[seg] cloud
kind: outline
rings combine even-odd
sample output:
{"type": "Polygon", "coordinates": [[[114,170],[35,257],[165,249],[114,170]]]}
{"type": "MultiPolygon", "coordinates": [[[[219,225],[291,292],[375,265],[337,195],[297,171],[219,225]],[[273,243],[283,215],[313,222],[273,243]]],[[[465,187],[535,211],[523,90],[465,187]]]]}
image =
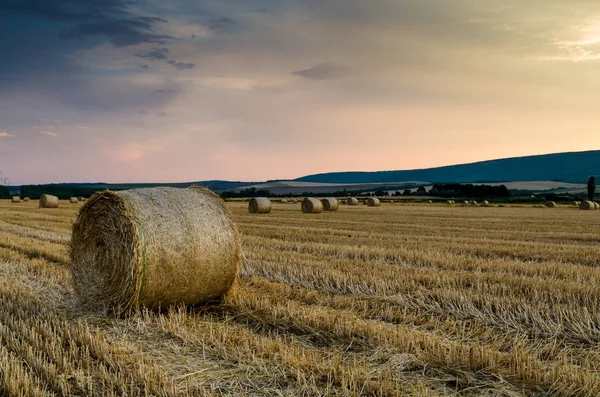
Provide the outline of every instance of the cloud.
{"type": "Polygon", "coordinates": [[[0,137],[13,137],[16,135],[11,134],[6,131],[0,131],[0,137]]]}
{"type": "Polygon", "coordinates": [[[196,64],[192,63],[188,63],[178,62],[174,60],[170,60],[166,62],[171,65],[177,69],[182,70],[186,70],[186,69],[190,70],[194,68],[196,64]]]}
{"type": "Polygon", "coordinates": [[[164,152],[165,150],[164,146],[160,145],[147,145],[131,143],[123,147],[108,150],[107,154],[117,161],[124,163],[133,163],[138,161],[142,159],[147,154],[164,152]]]}
{"type": "Polygon", "coordinates": [[[153,33],[151,23],[138,20],[110,20],[94,23],[81,23],[74,27],[59,32],[59,37],[66,40],[73,39],[85,40],[89,37],[98,36],[105,36],[114,46],[121,47],[137,45],[145,43],[150,43],[165,44],[174,38],[170,35],[166,35],[153,33]]]}
{"type": "Polygon", "coordinates": [[[168,48],[164,47],[162,48],[154,48],[145,54],[136,54],[137,57],[149,59],[154,60],[163,60],[168,58],[168,54],[169,52],[168,48]]]}
{"type": "Polygon", "coordinates": [[[230,26],[235,24],[235,22],[230,18],[224,17],[222,17],[217,19],[213,19],[208,22],[209,26],[210,29],[214,30],[225,27],[230,26]]]}
{"type": "Polygon", "coordinates": [[[45,135],[53,137],[57,137],[58,135],[58,133],[52,131],[44,130],[40,130],[40,133],[45,135]]]}
{"type": "Polygon", "coordinates": [[[314,80],[330,80],[338,78],[344,75],[347,72],[342,68],[333,64],[332,62],[325,62],[327,63],[322,63],[307,69],[297,71],[293,71],[292,74],[298,76],[309,79],[314,80]]]}

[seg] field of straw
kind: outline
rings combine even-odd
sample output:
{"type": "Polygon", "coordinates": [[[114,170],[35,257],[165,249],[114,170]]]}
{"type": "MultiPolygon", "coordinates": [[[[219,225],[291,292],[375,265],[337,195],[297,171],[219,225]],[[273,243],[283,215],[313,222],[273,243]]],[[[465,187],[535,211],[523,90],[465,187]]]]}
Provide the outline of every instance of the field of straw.
{"type": "Polygon", "coordinates": [[[299,204],[274,203],[270,215],[248,215],[247,203],[229,203],[242,236],[244,258],[237,287],[226,305],[175,309],[162,313],[146,311],[124,318],[87,314],[78,307],[72,288],[68,255],[71,226],[79,206],[64,204],[57,209],[38,209],[37,202],[13,204],[8,200],[0,201],[0,395],[49,396],[75,395],[130,396],[226,395],[451,396],[600,396],[600,212],[580,211],[574,207],[536,208],[382,204],[379,208],[341,205],[339,211],[303,215],[299,204]]]}

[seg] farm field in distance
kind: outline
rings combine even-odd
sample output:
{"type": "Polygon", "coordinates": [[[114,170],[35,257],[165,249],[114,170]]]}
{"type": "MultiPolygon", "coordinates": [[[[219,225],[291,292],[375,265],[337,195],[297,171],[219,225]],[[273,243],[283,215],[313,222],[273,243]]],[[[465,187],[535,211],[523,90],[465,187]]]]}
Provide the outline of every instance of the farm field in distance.
{"type": "Polygon", "coordinates": [[[143,311],[122,319],[79,311],[71,285],[68,254],[71,226],[80,205],[61,201],[59,209],[37,209],[37,201],[15,204],[0,200],[0,396],[177,395],[495,396],[600,396],[600,211],[584,211],[562,205],[557,208],[382,204],[380,208],[341,206],[336,213],[302,214],[299,203],[275,203],[269,215],[249,215],[246,202],[228,202],[241,235],[244,258],[235,290],[223,305],[192,308],[173,308],[163,313],[143,311]]]}

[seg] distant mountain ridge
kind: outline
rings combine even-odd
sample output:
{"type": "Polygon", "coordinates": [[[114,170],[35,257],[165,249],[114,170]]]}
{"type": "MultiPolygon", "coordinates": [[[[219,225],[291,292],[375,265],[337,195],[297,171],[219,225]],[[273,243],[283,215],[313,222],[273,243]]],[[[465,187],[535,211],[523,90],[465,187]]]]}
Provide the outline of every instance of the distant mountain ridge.
{"type": "Polygon", "coordinates": [[[466,183],[486,183],[510,181],[516,182],[523,181],[555,181],[577,183],[585,183],[590,176],[595,175],[600,176],[600,150],[578,152],[569,152],[508,158],[424,169],[389,171],[361,172],[357,171],[324,173],[305,176],[294,180],[304,182],[333,183],[380,183],[416,180],[445,183],[455,182],[466,183]]]}

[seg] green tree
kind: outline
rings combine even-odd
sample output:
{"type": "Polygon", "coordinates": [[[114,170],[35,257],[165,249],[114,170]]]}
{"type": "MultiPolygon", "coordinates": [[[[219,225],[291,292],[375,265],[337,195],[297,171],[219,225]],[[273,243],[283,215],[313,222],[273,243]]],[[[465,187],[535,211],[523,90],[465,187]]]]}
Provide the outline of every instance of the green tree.
{"type": "Polygon", "coordinates": [[[10,198],[10,193],[7,187],[5,186],[0,185],[0,198],[4,199],[9,198],[10,198]]]}
{"type": "Polygon", "coordinates": [[[595,194],[596,185],[595,182],[595,178],[594,176],[590,176],[587,186],[588,199],[591,201],[593,201],[595,194]]]}

